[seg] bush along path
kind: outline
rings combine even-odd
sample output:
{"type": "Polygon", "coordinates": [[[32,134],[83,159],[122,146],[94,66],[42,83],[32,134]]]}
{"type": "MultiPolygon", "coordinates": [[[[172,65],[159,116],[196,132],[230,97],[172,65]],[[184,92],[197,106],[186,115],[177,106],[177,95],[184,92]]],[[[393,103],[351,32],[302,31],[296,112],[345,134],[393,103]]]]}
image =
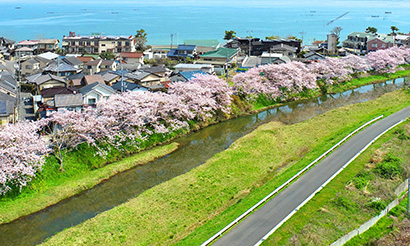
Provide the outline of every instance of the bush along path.
{"type": "Polygon", "coordinates": [[[254,108],[271,105],[280,102],[318,95],[320,91],[325,92],[333,85],[345,82],[354,77],[367,72],[374,74],[396,72],[409,62],[410,49],[391,48],[391,49],[375,52],[365,57],[349,56],[345,58],[331,58],[310,65],[294,62],[287,64],[262,66],[237,75],[233,79],[234,85],[230,86],[215,76],[199,75],[187,83],[173,83],[167,93],[129,92],[114,96],[98,104],[95,109],[86,109],[81,112],[56,112],[49,118],[34,122],[22,122],[14,130],[12,125],[0,129],[2,150],[0,169],[0,196],[8,198],[16,197],[38,174],[35,185],[29,185],[28,189],[38,192],[45,183],[59,182],[58,179],[66,173],[70,176],[79,170],[86,172],[105,165],[122,157],[176,137],[198,127],[247,113],[254,108]],[[15,137],[34,133],[31,129],[38,134],[46,134],[38,143],[38,149],[33,152],[24,141],[25,137],[15,137]],[[21,154],[12,156],[17,145],[21,154]],[[22,132],[17,129],[25,129],[26,133],[22,132]],[[49,153],[47,158],[45,152],[49,153]]]}

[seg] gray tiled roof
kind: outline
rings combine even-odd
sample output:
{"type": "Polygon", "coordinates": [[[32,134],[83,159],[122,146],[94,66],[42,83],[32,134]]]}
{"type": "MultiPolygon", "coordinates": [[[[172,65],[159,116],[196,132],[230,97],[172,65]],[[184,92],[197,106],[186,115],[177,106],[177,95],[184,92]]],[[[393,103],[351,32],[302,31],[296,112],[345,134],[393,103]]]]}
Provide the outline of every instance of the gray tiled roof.
{"type": "Polygon", "coordinates": [[[71,65],[66,63],[62,61],[58,63],[60,64],[56,63],[58,62],[53,62],[48,65],[44,70],[45,71],[58,72],[56,71],[62,72],[77,71],[77,69],[71,65]]]}
{"type": "Polygon", "coordinates": [[[55,95],[54,104],[55,102],[55,107],[59,108],[60,107],[72,107],[83,106],[83,98],[82,94],[78,94],[69,94],[59,95],[55,95]]]}
{"type": "Polygon", "coordinates": [[[83,62],[76,57],[72,56],[66,56],[68,57],[64,57],[63,60],[64,61],[68,63],[69,64],[74,66],[83,64],[83,62]]]}
{"type": "Polygon", "coordinates": [[[11,96],[4,93],[0,92],[0,116],[7,116],[14,113],[14,108],[16,107],[17,99],[11,96]]]}
{"type": "Polygon", "coordinates": [[[65,83],[65,81],[63,78],[50,74],[36,74],[26,77],[27,81],[31,83],[35,83],[35,84],[39,85],[46,82],[50,80],[54,80],[65,83]]]}
{"type": "Polygon", "coordinates": [[[99,82],[95,82],[91,84],[90,84],[79,89],[79,90],[82,95],[86,95],[87,94],[93,90],[97,87],[99,86],[104,88],[110,91],[114,94],[117,92],[111,87],[99,82]]]}

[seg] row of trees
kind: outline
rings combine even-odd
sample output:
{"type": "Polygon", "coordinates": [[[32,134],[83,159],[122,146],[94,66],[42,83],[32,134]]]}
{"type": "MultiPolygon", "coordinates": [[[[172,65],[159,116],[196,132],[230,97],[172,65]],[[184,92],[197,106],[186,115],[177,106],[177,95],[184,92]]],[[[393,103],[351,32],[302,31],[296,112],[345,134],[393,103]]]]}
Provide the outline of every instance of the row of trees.
{"type": "Polygon", "coordinates": [[[204,122],[218,115],[229,114],[232,101],[232,95],[235,93],[245,100],[253,100],[261,96],[271,100],[285,100],[291,96],[304,90],[314,89],[318,87],[317,81],[328,84],[338,83],[348,80],[354,73],[369,72],[382,73],[395,71],[400,64],[410,63],[410,49],[392,48],[371,53],[364,57],[360,57],[352,55],[344,58],[330,58],[308,65],[298,62],[294,62],[278,65],[266,65],[251,69],[244,73],[240,73],[233,77],[234,86],[228,86],[226,82],[216,76],[208,75],[198,75],[193,79],[185,83],[179,82],[171,84],[168,93],[158,92],[127,92],[120,95],[113,95],[108,99],[98,103],[96,108],[87,108],[81,112],[67,111],[61,111],[53,113],[50,118],[44,119],[37,122],[20,122],[14,125],[0,126],[0,194],[4,194],[13,189],[21,189],[30,181],[45,163],[44,157],[47,153],[51,153],[59,160],[61,170],[64,171],[64,157],[66,152],[75,149],[79,144],[86,143],[99,151],[95,154],[104,156],[113,148],[122,149],[130,145],[134,146],[149,139],[154,134],[165,136],[181,129],[189,129],[190,122],[204,122]],[[38,134],[48,129],[46,138],[51,140],[47,141],[38,134]]]}
{"type": "Polygon", "coordinates": [[[410,49],[407,49],[394,47],[389,49],[373,52],[364,57],[352,55],[342,58],[329,58],[307,65],[298,62],[294,62],[278,65],[266,65],[251,69],[244,73],[236,75],[233,79],[235,89],[244,99],[253,100],[261,96],[271,100],[282,100],[287,98],[291,95],[299,92],[305,89],[312,89],[317,88],[318,84],[316,83],[317,79],[326,85],[343,82],[351,79],[354,74],[366,72],[380,73],[395,72],[399,65],[405,64],[410,62],[410,49]]]}

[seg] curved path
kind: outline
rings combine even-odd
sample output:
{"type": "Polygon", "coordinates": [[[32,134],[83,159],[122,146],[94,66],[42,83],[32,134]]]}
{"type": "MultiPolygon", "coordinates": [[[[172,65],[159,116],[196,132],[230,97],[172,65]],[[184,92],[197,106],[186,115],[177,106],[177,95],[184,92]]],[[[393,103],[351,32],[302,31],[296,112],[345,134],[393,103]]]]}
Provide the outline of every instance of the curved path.
{"type": "Polygon", "coordinates": [[[258,244],[262,238],[270,232],[274,228],[279,225],[282,220],[290,214],[324,183],[356,155],[377,136],[392,126],[410,116],[410,106],[377,122],[363,130],[347,141],[318,164],[308,171],[300,178],[289,186],[244,220],[216,241],[213,245],[238,245],[245,246],[258,244]]]}

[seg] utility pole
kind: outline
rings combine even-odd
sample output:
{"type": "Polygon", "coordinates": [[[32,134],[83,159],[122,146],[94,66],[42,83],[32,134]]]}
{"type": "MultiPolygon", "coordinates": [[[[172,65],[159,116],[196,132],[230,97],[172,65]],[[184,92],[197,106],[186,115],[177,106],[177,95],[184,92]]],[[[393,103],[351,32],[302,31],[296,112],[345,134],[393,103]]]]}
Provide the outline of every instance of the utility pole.
{"type": "Polygon", "coordinates": [[[18,64],[18,73],[17,90],[17,117],[13,117],[15,118],[14,123],[19,120],[20,116],[20,111],[21,95],[20,91],[22,89],[20,88],[21,82],[21,51],[19,51],[18,64]]]}
{"type": "Polygon", "coordinates": [[[173,45],[173,38],[174,34],[173,33],[169,34],[171,35],[171,44],[170,48],[172,51],[173,45]]]}
{"type": "Polygon", "coordinates": [[[248,32],[249,49],[248,48],[249,52],[249,58],[251,55],[251,42],[252,38],[251,33],[254,31],[250,30],[246,32],[248,32]]]}
{"type": "Polygon", "coordinates": [[[121,73],[121,93],[125,92],[124,91],[124,86],[123,73],[124,75],[123,66],[122,57],[120,54],[121,73]]]}
{"type": "Polygon", "coordinates": [[[303,31],[299,33],[302,35],[302,44],[301,44],[303,47],[304,34],[306,33],[302,30],[303,31]]]}

